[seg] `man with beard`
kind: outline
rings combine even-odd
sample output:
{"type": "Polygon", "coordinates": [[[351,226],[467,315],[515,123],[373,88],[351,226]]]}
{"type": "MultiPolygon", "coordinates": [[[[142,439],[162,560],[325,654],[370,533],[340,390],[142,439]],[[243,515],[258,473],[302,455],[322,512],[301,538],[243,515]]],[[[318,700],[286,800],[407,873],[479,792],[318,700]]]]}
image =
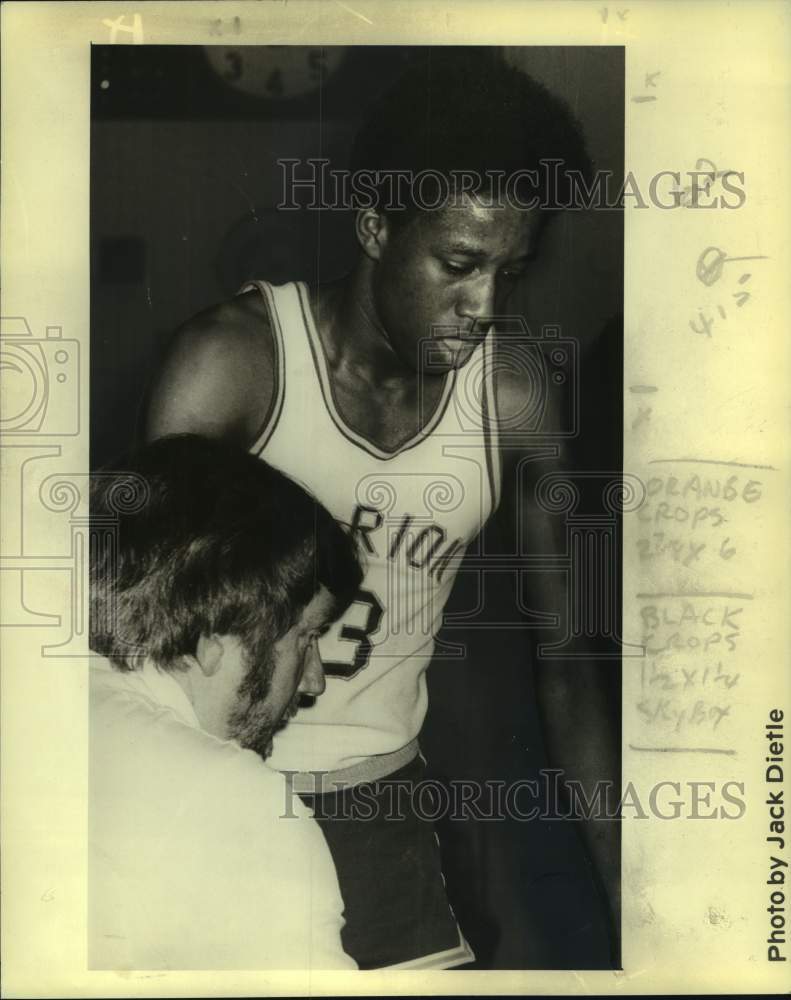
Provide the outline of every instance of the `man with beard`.
{"type": "Polygon", "coordinates": [[[316,640],[349,605],[362,577],[353,542],[322,506],[284,475],[244,452],[192,435],[162,439],[117,463],[122,471],[95,473],[91,489],[91,518],[97,543],[91,549],[91,647],[97,654],[90,667],[89,890],[89,967],[109,969],[262,969],[356,968],[341,946],[342,904],[334,866],[318,825],[303,806],[289,798],[284,777],[264,764],[275,734],[303,701],[321,695],[325,679],[316,640]]]}

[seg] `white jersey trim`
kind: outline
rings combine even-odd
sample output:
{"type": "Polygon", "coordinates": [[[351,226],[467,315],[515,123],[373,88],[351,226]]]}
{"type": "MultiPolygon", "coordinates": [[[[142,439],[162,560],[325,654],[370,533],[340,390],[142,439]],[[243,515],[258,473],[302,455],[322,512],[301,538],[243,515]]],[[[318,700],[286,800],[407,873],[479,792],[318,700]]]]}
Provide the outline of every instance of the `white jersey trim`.
{"type": "Polygon", "coordinates": [[[454,948],[424,956],[420,958],[382,967],[376,971],[383,969],[392,970],[447,970],[474,961],[476,957],[470,946],[457,926],[459,937],[459,944],[454,948]]]}
{"type": "Polygon", "coordinates": [[[499,415],[497,407],[494,356],[494,340],[496,333],[493,327],[484,341],[484,388],[482,413],[483,431],[486,444],[487,466],[489,472],[491,504],[490,517],[494,514],[500,503],[502,472],[498,429],[499,425],[499,415]]]}
{"type": "Polygon", "coordinates": [[[271,412],[249,450],[253,454],[260,455],[272,436],[278,424],[284,406],[285,394],[286,368],[284,339],[280,322],[271,288],[266,281],[249,281],[240,289],[239,294],[256,288],[263,297],[270,319],[275,355],[276,376],[275,395],[271,412]]]}

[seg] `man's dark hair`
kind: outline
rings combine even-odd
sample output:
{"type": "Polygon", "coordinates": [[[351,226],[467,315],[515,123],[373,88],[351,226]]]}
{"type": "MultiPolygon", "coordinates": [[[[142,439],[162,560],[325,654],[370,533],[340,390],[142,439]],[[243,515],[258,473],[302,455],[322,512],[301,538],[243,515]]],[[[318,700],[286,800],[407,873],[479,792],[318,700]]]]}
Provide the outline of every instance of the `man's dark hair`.
{"type": "MultiPolygon", "coordinates": [[[[351,156],[350,170],[389,173],[403,169],[415,175],[428,169],[452,180],[462,171],[472,172],[484,179],[499,171],[506,179],[524,171],[536,171],[537,183],[525,178],[519,183],[520,199],[524,204],[536,196],[548,216],[567,206],[574,191],[574,175],[588,182],[592,169],[581,127],[565,102],[551,93],[546,87],[506,61],[498,50],[488,47],[428,47],[418,52],[402,77],[372,105],[354,143],[351,156]],[[550,161],[561,161],[555,168],[544,166],[550,161]]],[[[388,212],[383,191],[392,189],[385,184],[378,187],[380,207],[395,222],[406,221],[414,215],[415,204],[406,204],[406,211],[388,212]]],[[[488,188],[485,180],[476,194],[488,188]]]]}
{"type": "Polygon", "coordinates": [[[122,670],[135,669],[135,659],[148,655],[162,669],[178,669],[181,656],[195,653],[199,638],[213,634],[238,636],[253,666],[271,661],[271,646],[293,626],[322,584],[334,597],[336,618],[349,606],[363,576],[353,540],[317,500],[293,481],[258,458],[224,443],[188,434],[160,439],[112,464],[116,470],[94,473],[91,483],[91,648],[122,670]]]}

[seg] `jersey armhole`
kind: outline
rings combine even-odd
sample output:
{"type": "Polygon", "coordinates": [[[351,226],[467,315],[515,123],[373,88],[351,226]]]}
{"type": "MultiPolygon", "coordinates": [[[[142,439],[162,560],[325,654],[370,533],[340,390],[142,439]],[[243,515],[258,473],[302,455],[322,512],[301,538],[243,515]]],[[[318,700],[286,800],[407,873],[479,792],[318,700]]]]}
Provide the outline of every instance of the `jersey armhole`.
{"type": "Polygon", "coordinates": [[[249,449],[252,454],[260,455],[270,440],[278,424],[283,409],[285,394],[285,354],[283,337],[271,287],[266,281],[249,281],[241,288],[238,294],[254,289],[258,290],[264,300],[269,318],[274,351],[274,364],[275,384],[273,396],[269,409],[261,424],[249,449]]]}
{"type": "Polygon", "coordinates": [[[494,343],[495,331],[493,330],[484,342],[484,366],[482,419],[484,435],[487,467],[492,505],[490,515],[495,513],[500,502],[502,472],[498,430],[499,420],[497,405],[494,358],[494,343]]]}

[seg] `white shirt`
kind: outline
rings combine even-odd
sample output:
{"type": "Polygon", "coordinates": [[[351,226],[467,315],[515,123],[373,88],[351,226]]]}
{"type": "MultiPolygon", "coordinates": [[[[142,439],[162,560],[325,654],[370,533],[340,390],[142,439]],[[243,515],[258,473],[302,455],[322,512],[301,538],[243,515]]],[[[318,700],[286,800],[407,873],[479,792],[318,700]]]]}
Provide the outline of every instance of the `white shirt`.
{"type": "Polygon", "coordinates": [[[318,825],[301,802],[289,793],[284,778],[251,752],[202,731],[186,694],[174,678],[147,662],[142,669],[125,673],[96,658],[90,670],[91,710],[89,804],[89,967],[109,969],[349,969],[357,966],[341,949],[342,905],[334,864],[318,825]]]}

